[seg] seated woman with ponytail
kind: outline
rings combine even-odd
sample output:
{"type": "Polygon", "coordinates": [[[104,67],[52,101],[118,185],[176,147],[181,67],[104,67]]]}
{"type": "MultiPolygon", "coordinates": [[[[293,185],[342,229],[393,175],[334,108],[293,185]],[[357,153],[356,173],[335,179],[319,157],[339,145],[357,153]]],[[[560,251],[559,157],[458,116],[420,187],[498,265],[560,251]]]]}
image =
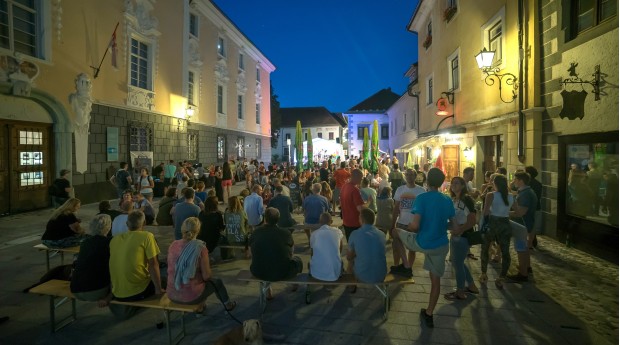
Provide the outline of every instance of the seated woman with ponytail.
{"type": "Polygon", "coordinates": [[[208,296],[215,292],[219,300],[224,304],[227,311],[233,310],[237,303],[230,300],[225,287],[221,279],[212,277],[212,273],[209,260],[209,253],[204,242],[196,239],[201,229],[201,224],[198,218],[190,217],[185,220],[181,227],[182,239],[174,241],[169,248],[167,260],[168,264],[168,272],[167,291],[170,301],[181,304],[195,304],[204,302],[208,296]]]}

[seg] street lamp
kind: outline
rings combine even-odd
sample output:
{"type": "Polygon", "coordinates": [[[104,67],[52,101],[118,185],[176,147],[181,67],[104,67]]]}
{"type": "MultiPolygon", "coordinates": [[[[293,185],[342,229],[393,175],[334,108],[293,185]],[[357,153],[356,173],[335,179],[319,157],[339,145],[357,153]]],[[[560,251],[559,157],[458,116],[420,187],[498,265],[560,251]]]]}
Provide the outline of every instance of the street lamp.
{"type": "Polygon", "coordinates": [[[496,67],[493,67],[493,59],[496,51],[488,51],[484,47],[475,57],[479,69],[486,74],[484,81],[489,86],[495,85],[495,80],[492,78],[497,78],[501,100],[505,103],[512,103],[517,97],[516,90],[518,89],[517,78],[514,74],[510,73],[499,74],[500,69],[496,67]],[[505,100],[502,94],[502,84],[505,83],[509,86],[512,86],[512,98],[505,100]]]}

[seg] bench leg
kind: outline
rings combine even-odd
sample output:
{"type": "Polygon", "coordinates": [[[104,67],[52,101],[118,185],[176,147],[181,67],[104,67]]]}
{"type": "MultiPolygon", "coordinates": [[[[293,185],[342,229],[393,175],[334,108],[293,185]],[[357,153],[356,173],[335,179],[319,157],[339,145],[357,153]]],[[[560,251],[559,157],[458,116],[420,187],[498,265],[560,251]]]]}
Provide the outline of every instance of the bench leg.
{"type": "Polygon", "coordinates": [[[305,298],[305,302],[307,305],[311,304],[311,292],[310,285],[306,284],[304,286],[305,298]]]}
{"type": "Polygon", "coordinates": [[[375,285],[375,286],[379,291],[383,297],[384,301],[384,313],[383,317],[385,321],[386,320],[388,319],[389,311],[390,300],[389,296],[388,285],[382,285],[384,286],[379,285],[375,285]]]}
{"type": "Polygon", "coordinates": [[[173,336],[172,329],[170,324],[172,311],[168,310],[165,310],[164,313],[165,320],[168,336],[169,341],[169,345],[175,345],[179,343],[184,337],[186,333],[184,318],[185,314],[186,313],[182,312],[180,317],[181,321],[181,330],[173,336]]]}
{"type": "Polygon", "coordinates": [[[265,281],[261,281],[259,286],[260,290],[259,303],[259,318],[262,318],[263,313],[265,312],[267,303],[267,291],[269,290],[270,286],[270,282],[265,281]]]}
{"type": "Polygon", "coordinates": [[[58,321],[56,319],[56,310],[67,301],[68,297],[63,297],[49,296],[50,300],[50,315],[51,333],[54,333],[77,319],[76,308],[76,299],[71,299],[71,314],[68,316],[58,321]],[[55,302],[59,299],[58,303],[55,302]]]}

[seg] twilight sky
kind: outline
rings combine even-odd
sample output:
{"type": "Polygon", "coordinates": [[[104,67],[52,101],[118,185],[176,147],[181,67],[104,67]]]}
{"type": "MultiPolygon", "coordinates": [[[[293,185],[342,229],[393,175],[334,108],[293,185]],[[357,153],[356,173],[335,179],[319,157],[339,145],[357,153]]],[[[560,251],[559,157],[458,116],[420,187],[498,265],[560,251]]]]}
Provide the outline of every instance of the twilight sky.
{"type": "Polygon", "coordinates": [[[333,112],[344,112],[383,88],[391,87],[396,94],[405,93],[408,80],[404,74],[412,63],[417,61],[417,36],[405,29],[417,4],[416,0],[213,0],[220,8],[277,68],[271,75],[271,81],[282,107],[323,106],[333,112]]]}

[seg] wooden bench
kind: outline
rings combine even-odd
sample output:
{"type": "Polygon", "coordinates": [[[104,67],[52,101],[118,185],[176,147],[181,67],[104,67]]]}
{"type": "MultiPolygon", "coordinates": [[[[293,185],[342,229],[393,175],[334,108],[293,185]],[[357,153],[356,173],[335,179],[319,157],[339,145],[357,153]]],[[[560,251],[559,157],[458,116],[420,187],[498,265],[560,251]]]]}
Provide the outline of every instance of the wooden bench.
{"type": "Polygon", "coordinates": [[[351,285],[374,286],[380,292],[383,297],[384,303],[384,320],[388,320],[388,315],[390,304],[389,290],[388,289],[390,285],[400,285],[413,284],[416,282],[411,278],[406,278],[392,274],[388,274],[382,283],[373,284],[371,283],[364,283],[357,281],[353,275],[349,274],[344,274],[336,281],[329,282],[316,279],[312,277],[307,273],[302,273],[290,279],[274,282],[264,281],[253,276],[249,270],[240,270],[237,276],[237,280],[249,282],[257,282],[260,284],[259,289],[259,305],[261,317],[265,310],[267,302],[267,292],[272,283],[293,284],[301,284],[305,286],[305,298],[306,304],[310,304],[310,291],[307,286],[316,285],[331,285],[335,286],[342,285],[351,285]]]}
{"type": "Polygon", "coordinates": [[[61,264],[64,264],[64,253],[74,254],[78,254],[80,250],[80,246],[71,247],[63,248],[57,248],[49,247],[43,244],[38,244],[33,247],[40,251],[45,251],[46,257],[46,265],[48,272],[50,269],[50,259],[53,255],[53,252],[57,252],[60,253],[61,259],[61,264]]]}
{"type": "MultiPolygon", "coordinates": [[[[50,312],[51,332],[54,333],[77,319],[76,306],[76,299],[70,290],[70,282],[62,280],[51,280],[33,288],[28,292],[36,294],[49,296],[50,300],[50,312]],[[71,300],[71,314],[62,319],[57,321],[57,311],[67,300],[71,300]]],[[[195,312],[202,304],[187,305],[174,303],[165,295],[151,298],[139,301],[125,302],[114,300],[110,301],[111,304],[115,304],[142,308],[157,309],[164,311],[165,322],[168,335],[169,344],[174,345],[178,344],[184,337],[186,333],[184,318],[185,313],[195,312]],[[170,326],[171,316],[172,312],[181,312],[181,328],[178,333],[173,334],[170,326]]]]}

